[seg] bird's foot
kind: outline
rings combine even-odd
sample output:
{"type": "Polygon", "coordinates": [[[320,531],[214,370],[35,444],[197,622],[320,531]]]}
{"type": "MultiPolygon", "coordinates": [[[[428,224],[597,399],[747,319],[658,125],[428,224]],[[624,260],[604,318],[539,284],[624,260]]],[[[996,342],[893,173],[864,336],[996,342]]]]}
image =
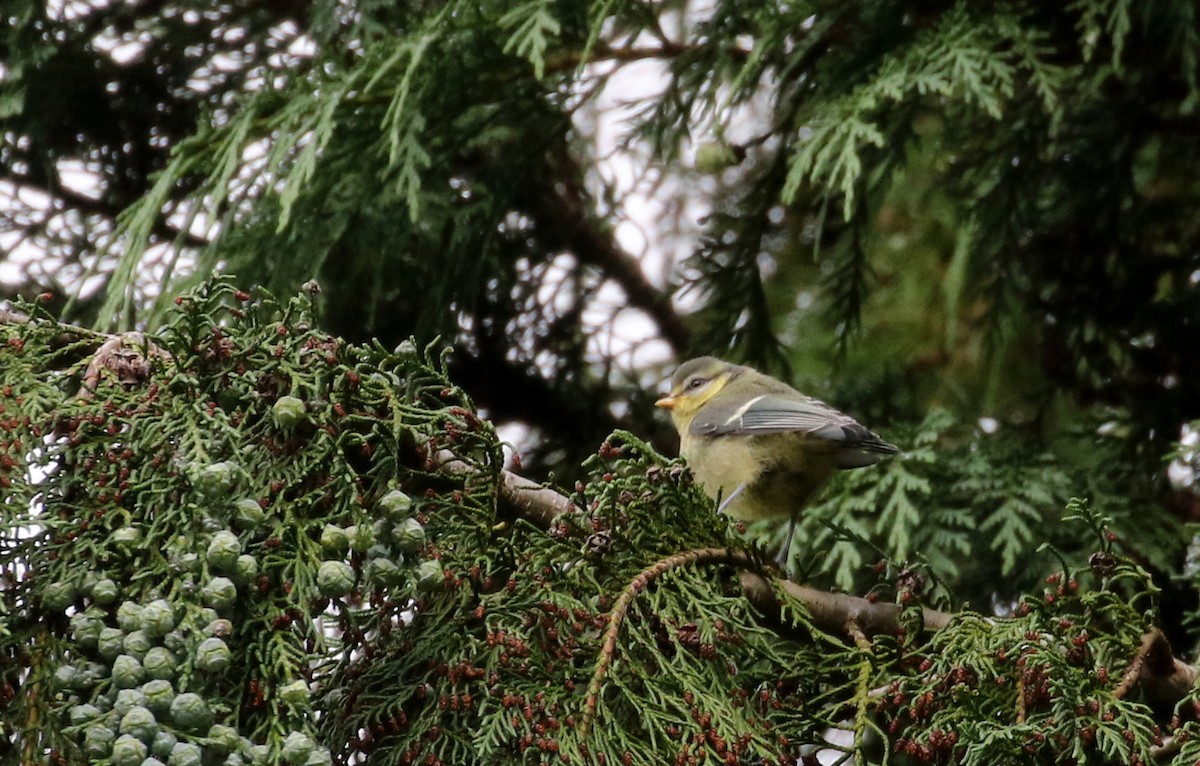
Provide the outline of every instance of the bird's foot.
{"type": "Polygon", "coordinates": [[[797,514],[794,513],[790,518],[787,532],[783,543],[776,557],[776,562],[783,571],[786,577],[791,577],[790,565],[790,559],[791,545],[794,538],[797,521],[797,514]]]}
{"type": "Polygon", "coordinates": [[[727,496],[720,501],[718,508],[718,513],[725,513],[729,506],[740,496],[747,486],[746,483],[742,483],[727,496]]]}
{"type": "Polygon", "coordinates": [[[789,550],[787,547],[781,548],[774,558],[774,562],[783,572],[785,577],[790,579],[791,576],[789,550]]]}

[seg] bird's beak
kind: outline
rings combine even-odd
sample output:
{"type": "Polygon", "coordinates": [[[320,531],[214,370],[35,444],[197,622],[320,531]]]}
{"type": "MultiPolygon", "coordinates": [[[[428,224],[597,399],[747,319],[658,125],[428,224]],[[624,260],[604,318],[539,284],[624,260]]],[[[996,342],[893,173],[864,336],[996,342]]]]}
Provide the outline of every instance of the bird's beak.
{"type": "Polygon", "coordinates": [[[673,409],[677,402],[676,397],[668,395],[656,401],[654,406],[669,410],[673,409]]]}

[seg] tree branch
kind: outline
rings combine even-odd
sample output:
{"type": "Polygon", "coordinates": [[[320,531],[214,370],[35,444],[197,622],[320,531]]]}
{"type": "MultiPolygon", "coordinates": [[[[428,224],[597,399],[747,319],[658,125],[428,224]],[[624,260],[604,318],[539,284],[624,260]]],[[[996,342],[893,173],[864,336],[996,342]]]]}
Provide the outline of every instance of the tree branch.
{"type": "MultiPolygon", "coordinates": [[[[893,631],[899,626],[900,607],[887,603],[874,603],[863,598],[823,591],[779,578],[779,587],[790,596],[804,603],[818,627],[829,632],[840,632],[848,621],[852,621],[867,635],[893,631]]],[[[547,529],[559,513],[580,510],[571,500],[553,489],[536,484],[505,469],[501,475],[499,491],[502,500],[524,518],[547,529]]],[[[747,598],[766,614],[777,615],[782,606],[771,581],[748,568],[739,576],[747,598]]],[[[935,631],[944,628],[955,615],[927,608],[923,612],[925,629],[935,631]]],[[[442,464],[453,469],[454,456],[444,453],[442,464]]],[[[470,470],[465,463],[458,462],[462,470],[470,470]]]]}
{"type": "MultiPolygon", "coordinates": [[[[895,604],[875,603],[859,597],[823,591],[780,578],[765,579],[745,552],[721,549],[682,552],[656,563],[639,575],[622,596],[631,598],[661,572],[675,566],[719,560],[741,567],[739,579],[747,599],[770,618],[778,619],[783,606],[777,589],[804,604],[817,627],[830,633],[847,632],[858,641],[876,634],[893,632],[900,627],[901,608],[895,604]]],[[[1113,695],[1123,698],[1136,684],[1150,700],[1177,701],[1187,694],[1200,677],[1200,669],[1177,658],[1164,634],[1156,628],[1144,635],[1138,650],[1113,695]]],[[[507,470],[501,470],[498,488],[499,499],[520,516],[543,528],[548,528],[559,514],[578,511],[579,507],[566,496],[556,490],[536,483],[507,470]]],[[[922,607],[922,630],[932,632],[948,627],[955,614],[922,607]]],[[[438,455],[441,466],[452,473],[464,474],[477,470],[447,450],[441,450],[438,455]]],[[[27,315],[0,306],[0,324],[23,324],[35,320],[27,315]]],[[[122,342],[127,336],[100,333],[64,326],[66,332],[75,331],[109,341],[102,349],[122,342]]],[[[94,365],[103,363],[98,352],[94,365]]]]}
{"type": "Polygon", "coordinates": [[[687,351],[690,343],[690,330],[672,304],[668,294],[648,281],[638,259],[619,247],[610,231],[602,231],[596,216],[591,212],[588,197],[580,183],[581,171],[563,146],[558,148],[549,159],[554,182],[543,188],[537,198],[540,234],[550,247],[570,250],[582,264],[594,266],[623,289],[630,305],[646,312],[657,325],[663,337],[677,354],[687,351]]]}
{"type": "Polygon", "coordinates": [[[523,368],[499,354],[488,353],[488,349],[481,348],[478,354],[463,353],[452,355],[449,364],[450,376],[487,410],[488,417],[495,422],[517,421],[527,423],[560,440],[568,438],[578,442],[598,444],[606,435],[617,429],[627,428],[628,424],[611,414],[607,408],[595,408],[595,399],[603,394],[593,391],[587,397],[560,390],[531,368],[523,368]]]}
{"type": "Polygon", "coordinates": [[[1149,698],[1164,700],[1177,700],[1188,693],[1200,674],[1200,669],[1182,662],[1174,656],[1172,648],[1162,631],[1156,628],[1143,636],[1138,650],[1114,693],[1114,697],[1120,698],[1126,695],[1134,685],[1139,685],[1149,698]]]}
{"type": "MultiPolygon", "coordinates": [[[[685,44],[659,38],[661,43],[656,47],[625,47],[615,48],[605,45],[596,45],[589,56],[585,59],[582,50],[569,50],[546,56],[545,69],[548,73],[571,71],[580,65],[604,62],[615,62],[619,65],[651,59],[674,59],[686,53],[702,53],[709,45],[685,44]]],[[[734,46],[729,46],[724,49],[726,54],[739,61],[744,61],[751,55],[750,51],[734,46]]]]}
{"type": "MultiPolygon", "coordinates": [[[[75,343],[82,339],[90,339],[95,341],[98,347],[105,342],[122,336],[103,333],[86,328],[54,320],[61,333],[57,336],[57,346],[60,347],[75,343]]],[[[41,320],[18,311],[11,309],[0,303],[0,326],[8,324],[24,324],[41,320]]]]}
{"type": "Polygon", "coordinates": [[[555,517],[563,512],[580,510],[570,499],[553,489],[538,484],[507,470],[501,472],[499,493],[519,515],[547,529],[555,517]]]}
{"type": "Polygon", "coordinates": [[[604,678],[614,658],[620,628],[634,597],[664,572],[677,567],[707,563],[729,564],[740,567],[753,567],[754,563],[746,552],[725,548],[710,548],[682,552],[656,562],[639,573],[623,592],[610,611],[602,650],[588,687],[583,718],[580,724],[580,737],[586,741],[591,724],[594,720],[604,678]]]}
{"type": "MultiPolygon", "coordinates": [[[[740,581],[748,600],[769,617],[778,618],[782,605],[776,588],[804,604],[817,627],[831,633],[845,632],[847,624],[852,624],[864,636],[893,632],[900,626],[901,608],[895,604],[875,603],[859,597],[823,591],[780,578],[769,580],[747,567],[740,574],[740,581]]],[[[1200,669],[1176,658],[1165,636],[1157,628],[1144,635],[1140,647],[1117,689],[1117,696],[1124,696],[1135,684],[1151,700],[1177,701],[1187,694],[1200,676],[1200,669]]],[[[505,470],[499,488],[501,499],[525,518],[546,528],[560,512],[578,509],[569,499],[556,491],[536,484],[505,470]]],[[[922,608],[922,630],[933,632],[947,627],[956,615],[928,608],[922,608]]]]}
{"type": "MultiPolygon", "coordinates": [[[[775,585],[789,596],[805,604],[815,624],[824,631],[841,633],[848,622],[853,622],[861,632],[868,636],[894,631],[900,624],[901,608],[895,604],[872,602],[860,597],[823,591],[780,578],[773,583],[755,572],[743,571],[739,578],[748,599],[767,615],[778,615],[782,607],[775,585]]],[[[929,631],[939,630],[947,626],[955,615],[923,607],[923,627],[929,631]]]]}

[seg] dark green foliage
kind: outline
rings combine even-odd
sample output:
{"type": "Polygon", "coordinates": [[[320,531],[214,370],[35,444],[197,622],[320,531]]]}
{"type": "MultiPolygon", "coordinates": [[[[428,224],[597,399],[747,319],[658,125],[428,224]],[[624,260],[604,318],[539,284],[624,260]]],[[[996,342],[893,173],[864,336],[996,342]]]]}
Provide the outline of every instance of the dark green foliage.
{"type": "MultiPolygon", "coordinates": [[[[1122,677],[1158,614],[1158,592],[1115,543],[1108,521],[1072,500],[1045,593],[1019,599],[1013,616],[994,620],[967,613],[928,641],[916,609],[905,612],[900,630],[866,638],[850,619],[842,636],[818,629],[803,604],[779,590],[780,611],[764,612],[746,597],[738,570],[760,570],[736,526],[714,512],[681,463],[665,460],[631,434],[614,433],[585,465],[568,509],[544,528],[501,499],[499,441],[432,357],[406,342],[395,350],[346,344],[312,328],[308,298],[282,303],[216,283],[181,299],[162,334],[127,339],[126,348],[41,317],[5,326],[0,368],[3,510],[0,672],[7,687],[0,708],[9,744],[0,761],[33,762],[47,748],[52,762],[134,761],[155,752],[220,761],[321,764],[369,753],[370,763],[536,763],[791,762],[841,729],[847,736],[832,748],[875,760],[1048,763],[1068,750],[1076,763],[1146,760],[1170,721],[1154,713],[1122,677]]],[[[909,513],[948,513],[928,501],[939,496],[932,444],[945,440],[948,418],[936,415],[915,434],[911,452],[840,504],[860,512],[836,517],[836,575],[915,607],[929,593],[928,575],[951,579],[959,541],[920,536],[909,513]],[[853,558],[852,518],[864,519],[874,502],[893,535],[882,543],[895,553],[928,550],[928,564],[913,571],[877,566],[875,582],[853,558]]],[[[960,489],[963,504],[1017,503],[1042,520],[1059,497],[1036,460],[976,468],[960,489]],[[1024,494],[995,494],[991,475],[1028,487],[1024,494]]],[[[1005,534],[1019,535],[1013,552],[1031,551],[1039,539],[1030,531],[995,534],[1001,573],[1012,575],[1005,534]]]]}
{"type": "Polygon", "coordinates": [[[549,531],[522,520],[510,520],[485,551],[437,541],[446,574],[437,591],[418,599],[415,617],[405,603],[379,613],[379,635],[390,637],[334,669],[330,684],[342,714],[332,719],[330,737],[368,752],[381,763],[417,763],[431,755],[442,763],[508,763],[563,758],[568,762],[588,762],[587,755],[646,764],[703,751],[775,758],[816,737],[833,719],[819,700],[850,683],[840,667],[826,662],[849,651],[819,632],[803,643],[775,634],[746,601],[733,571],[716,563],[670,570],[636,597],[620,631],[614,666],[607,675],[588,740],[579,741],[587,708],[585,692],[601,657],[602,635],[617,596],[650,564],[687,549],[737,543],[724,521],[696,508],[706,505],[678,465],[666,464],[629,435],[614,435],[589,464],[591,480],[571,496],[581,510],[558,518],[549,531]],[[709,737],[703,745],[690,744],[695,736],[709,737]]]}
{"type": "MultiPolygon", "coordinates": [[[[991,621],[967,615],[937,635],[910,677],[891,682],[878,706],[896,754],[907,754],[919,762],[978,764],[1007,763],[1053,763],[1066,756],[1074,763],[1148,763],[1151,759],[1149,745],[1163,746],[1162,731],[1146,706],[1130,700],[1121,684],[1119,667],[1136,652],[1155,605],[1155,592],[1145,590],[1145,573],[1127,565],[1111,566],[1112,558],[1097,552],[1094,571],[1060,571],[1049,577],[1042,597],[1028,596],[1017,609],[1018,619],[991,621]]],[[[1093,545],[1106,546],[1104,540],[1092,540],[1093,545]]]]}
{"type": "MultiPolygon", "coordinates": [[[[0,57],[6,64],[0,87],[0,171],[3,181],[0,229],[20,236],[6,241],[1,260],[14,264],[22,271],[18,286],[28,296],[47,289],[64,298],[76,294],[81,273],[111,271],[112,264],[91,261],[111,237],[119,213],[144,195],[178,141],[192,134],[199,123],[228,116],[233,95],[272,71],[297,62],[286,50],[300,35],[297,4],[181,2],[56,4],[26,0],[5,3],[0,31],[0,57]],[[24,246],[44,254],[31,260],[24,246]]],[[[204,239],[180,228],[179,220],[154,224],[150,241],[194,248],[204,239]]],[[[93,316],[100,300],[88,293],[81,302],[84,316],[93,316]]]]}
{"type": "MultiPolygon", "coordinates": [[[[1178,650],[1196,643],[1197,612],[1195,483],[1164,481],[1164,454],[1195,468],[1195,448],[1174,444],[1200,403],[1200,231],[1197,227],[1200,21],[1190,0],[967,3],[719,1],[684,14],[676,2],[256,3],[16,4],[4,11],[0,160],[3,182],[2,226],[51,255],[27,270],[15,239],[4,239],[0,276],[28,295],[50,287],[55,315],[86,270],[96,274],[66,316],[152,330],[180,367],[153,356],[154,399],[135,364],[129,390],[105,382],[103,396],[75,396],[101,337],[29,324],[13,330],[0,375],[24,398],[0,400],[20,438],[2,437],[6,565],[28,550],[40,572],[4,592],[0,625],[14,721],[84,720],[84,704],[51,713],[23,691],[52,679],[81,700],[111,693],[119,659],[126,708],[151,681],[188,679],[172,691],[208,699],[196,725],[228,725],[277,752],[292,729],[341,748],[368,729],[379,758],[402,758],[415,737],[390,730],[402,710],[414,732],[455,731],[435,752],[460,757],[486,724],[492,753],[521,741],[472,684],[423,666],[371,631],[412,616],[412,597],[457,632],[417,619],[391,635],[421,635],[421,652],[471,662],[493,623],[535,647],[559,611],[524,626],[529,581],[595,620],[638,571],[683,546],[720,545],[726,532],[700,511],[662,527],[645,508],[611,572],[577,564],[539,575],[529,561],[592,562],[575,536],[573,558],[495,504],[499,449],[487,421],[531,427],[521,452],[530,475],[586,480],[586,499],[600,498],[615,457],[582,464],[618,426],[670,453],[669,426],[649,414],[664,354],[718,353],[778,371],[905,447],[904,457],[841,477],[802,519],[794,560],[815,585],[1006,614],[1047,575],[1088,558],[1094,541],[1060,516],[1070,497],[1086,497],[1117,538],[1113,551],[1147,570],[1162,594],[1158,619],[1178,650]],[[668,211],[710,207],[663,286],[614,234],[628,212],[595,151],[602,131],[650,162],[648,181],[668,211]],[[322,697],[294,667],[301,656],[334,657],[345,640],[395,663],[336,669],[348,689],[363,679],[369,694],[332,736],[315,729],[306,711],[322,697]],[[325,290],[316,307],[233,301],[224,287],[179,313],[170,300],[219,268],[284,295],[315,275],[325,290]],[[650,61],[665,75],[662,93],[634,95],[628,125],[597,127],[610,76],[650,61]],[[616,287],[663,352],[627,358],[595,318],[616,287]],[[462,438],[471,477],[424,465],[428,446],[462,438]],[[298,616],[341,599],[357,603],[327,635],[298,616]],[[137,611],[160,596],[183,604],[165,636],[137,611]],[[516,572],[518,609],[470,615],[516,572]],[[414,504],[377,528],[377,502],[399,484],[414,504]],[[43,526],[17,536],[32,499],[44,493],[43,526]],[[418,679],[448,696],[446,712],[415,698],[418,679]],[[59,466],[42,484],[20,478],[27,461],[59,466]],[[440,337],[455,350],[434,361],[415,351],[440,337]],[[79,166],[96,177],[94,194],[70,183],[79,166]],[[212,637],[203,665],[224,670],[199,672],[193,647],[212,637]],[[342,380],[353,366],[364,392],[351,396],[342,380]],[[253,680],[268,701],[247,708],[253,680]]],[[[890,659],[808,638],[785,647],[827,691],[818,706],[785,686],[790,746],[849,714],[860,733],[876,723],[863,692],[897,679],[890,659]]],[[[661,650],[647,616],[721,612],[755,641],[717,652],[744,665],[752,651],[779,658],[778,633],[755,634],[728,569],[673,567],[635,600],[622,636],[661,650]]],[[[634,690],[676,699],[622,675],[622,642],[600,713],[634,732],[680,710],[632,703],[634,690]]],[[[637,484],[653,452],[619,438],[608,445],[630,450],[611,484],[670,508],[703,505],[673,486],[637,484]]],[[[707,708],[729,711],[733,701],[691,654],[681,659],[707,708]]],[[[588,632],[561,678],[585,682],[600,647],[588,632]]],[[[1074,703],[1097,691],[1080,666],[1054,666],[1074,703]]],[[[120,733],[119,719],[75,737],[103,757],[120,733]]],[[[1106,628],[1123,658],[1146,622],[1127,614],[1129,625],[1106,628]]],[[[996,649],[1012,637],[1007,628],[940,651],[996,649]]],[[[1132,701],[1120,703],[1140,754],[1149,746],[1132,701]]],[[[524,693],[551,679],[543,664],[513,681],[524,693]]],[[[796,670],[785,663],[746,673],[746,683],[796,670]]],[[[580,710],[580,690],[554,710],[580,710]]],[[[778,746],[754,733],[751,750],[778,746]]]]}
{"type": "MultiPolygon", "coordinates": [[[[948,607],[969,604],[983,610],[1018,599],[1060,566],[1058,557],[1085,558],[1094,542],[1079,536],[1077,528],[1061,523],[1062,510],[1073,496],[1088,496],[1121,541],[1121,549],[1156,571],[1172,571],[1186,541],[1176,519],[1152,502],[1118,495],[1130,479],[1120,470],[1119,443],[1106,439],[1073,446],[1088,453],[1076,463],[1067,462],[1048,451],[1029,453],[1027,443],[1004,433],[991,435],[961,428],[946,411],[935,411],[916,429],[889,435],[904,449],[901,455],[872,470],[841,473],[819,503],[803,512],[795,551],[806,580],[864,594],[875,582],[868,567],[880,560],[914,566],[948,607]],[[1098,464],[1113,466],[1108,472],[1096,472],[1089,467],[1098,464]]],[[[762,525],[763,540],[781,544],[782,532],[778,525],[762,525]]]]}

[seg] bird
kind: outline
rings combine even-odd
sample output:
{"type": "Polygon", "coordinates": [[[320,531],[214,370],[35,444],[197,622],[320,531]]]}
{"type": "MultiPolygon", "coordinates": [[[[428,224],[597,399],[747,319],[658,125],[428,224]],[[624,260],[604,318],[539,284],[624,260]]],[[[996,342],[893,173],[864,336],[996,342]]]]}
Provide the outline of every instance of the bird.
{"type": "Polygon", "coordinates": [[[733,364],[709,355],[683,362],[672,375],[669,393],[655,402],[655,406],[668,410],[680,438],[680,452],[707,495],[719,503],[718,512],[743,520],[789,518],[788,533],[776,561],[785,569],[799,513],[836,471],[876,465],[884,456],[899,453],[899,449],[839,410],[751,367],[733,364]]]}

